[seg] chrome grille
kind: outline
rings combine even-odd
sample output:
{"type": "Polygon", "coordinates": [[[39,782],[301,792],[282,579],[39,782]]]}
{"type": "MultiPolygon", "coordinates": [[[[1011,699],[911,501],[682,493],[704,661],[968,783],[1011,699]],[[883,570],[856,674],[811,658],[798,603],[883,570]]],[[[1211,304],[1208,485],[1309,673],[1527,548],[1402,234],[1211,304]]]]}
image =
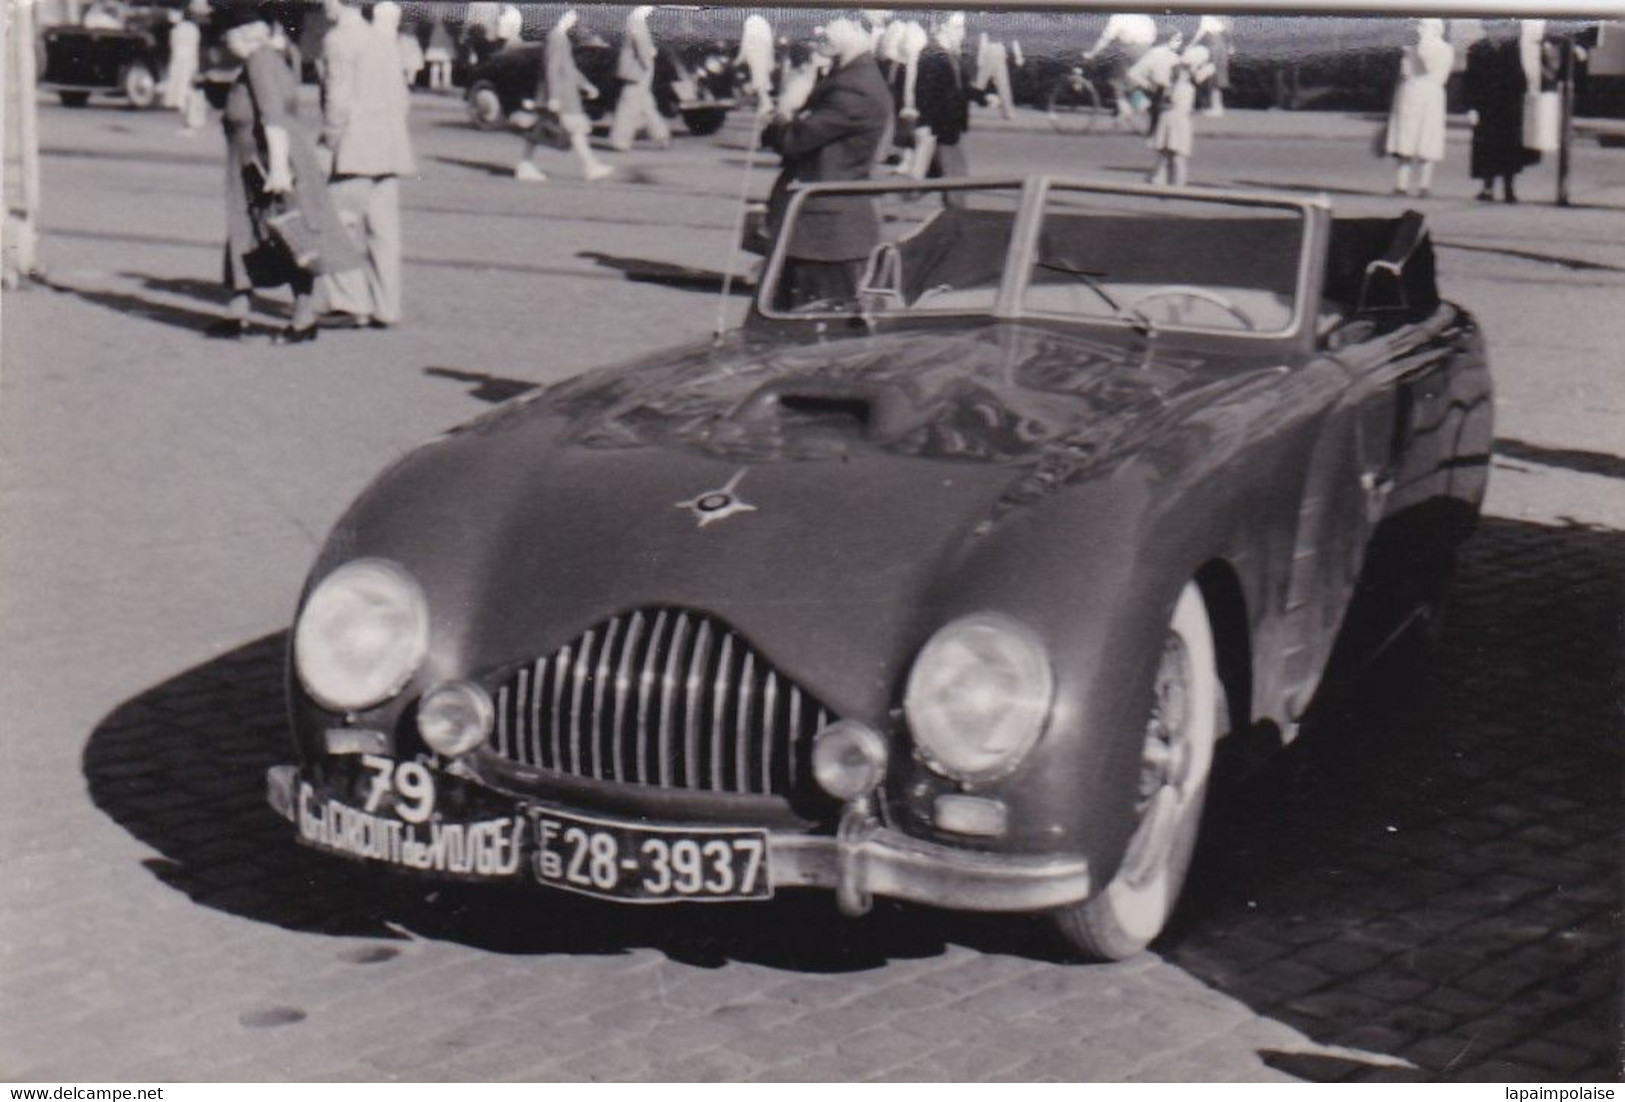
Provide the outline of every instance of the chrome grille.
{"type": "Polygon", "coordinates": [[[513,672],[496,692],[496,724],[488,743],[495,753],[518,764],[584,778],[691,790],[747,794],[787,794],[797,787],[805,745],[832,718],[828,710],[765,662],[739,635],[711,616],[679,609],[647,609],[609,619],[552,655],[513,672]]]}

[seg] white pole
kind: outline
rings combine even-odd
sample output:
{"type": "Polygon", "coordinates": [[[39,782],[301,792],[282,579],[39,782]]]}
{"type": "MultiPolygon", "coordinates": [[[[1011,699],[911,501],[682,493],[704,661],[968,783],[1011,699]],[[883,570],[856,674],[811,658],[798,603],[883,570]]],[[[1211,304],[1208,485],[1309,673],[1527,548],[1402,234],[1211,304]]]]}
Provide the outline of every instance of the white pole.
{"type": "MultiPolygon", "coordinates": [[[[37,268],[36,230],[40,196],[39,153],[38,148],[34,14],[33,0],[9,0],[6,13],[6,49],[0,51],[0,86],[4,91],[5,105],[16,113],[10,120],[16,128],[18,198],[0,210],[7,222],[5,268],[7,284],[14,286],[37,268]]],[[[0,118],[0,138],[4,137],[5,120],[0,118]]]]}
{"type": "Polygon", "coordinates": [[[740,193],[725,266],[724,277],[720,294],[713,337],[719,340],[726,329],[726,312],[733,281],[733,268],[739,252],[745,223],[751,177],[754,167],[755,156],[758,149],[764,121],[758,109],[753,109],[750,121],[751,135],[744,161],[740,193]]]}
{"type": "Polygon", "coordinates": [[[16,50],[18,99],[19,103],[18,122],[22,156],[23,205],[31,232],[36,224],[40,198],[40,179],[37,106],[36,37],[33,0],[17,0],[12,39],[16,50]]]}

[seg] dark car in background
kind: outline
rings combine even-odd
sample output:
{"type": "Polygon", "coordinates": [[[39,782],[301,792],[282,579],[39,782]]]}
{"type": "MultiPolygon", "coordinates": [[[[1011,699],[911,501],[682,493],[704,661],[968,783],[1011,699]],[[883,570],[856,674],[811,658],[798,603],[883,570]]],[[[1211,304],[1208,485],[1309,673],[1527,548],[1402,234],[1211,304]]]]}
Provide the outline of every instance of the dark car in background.
{"type": "MultiPolygon", "coordinates": [[[[658,50],[653,88],[656,106],[667,119],[680,118],[690,133],[704,136],[719,131],[734,104],[731,58],[720,66],[714,53],[692,43],[678,52],[664,45],[658,50]]],[[[469,72],[465,97],[471,122],[480,129],[502,129],[535,96],[544,63],[545,43],[515,43],[493,53],[469,72]]],[[[599,90],[598,98],[583,101],[591,119],[598,120],[613,112],[622,83],[615,77],[617,49],[602,40],[592,40],[576,48],[576,62],[582,73],[599,90]]]]}
{"type": "Polygon", "coordinates": [[[72,25],[48,27],[42,33],[43,64],[39,83],[42,88],[56,91],[63,105],[74,107],[84,106],[93,94],[120,97],[132,108],[152,107],[159,99],[159,82],[168,66],[167,24],[156,20],[132,20],[122,29],[95,29],[72,25]]]}
{"type": "Polygon", "coordinates": [[[851,915],[881,896],[969,911],[1046,914],[1076,952],[1111,959],[1137,953],[1165,928],[1191,861],[1215,755],[1230,740],[1256,748],[1287,743],[1343,667],[1428,632],[1485,490],[1492,433],[1490,380],[1478,322],[1437,293],[1431,241],[1421,217],[1337,219],[1327,202],[1191,188],[1154,190],[1039,178],[812,186],[794,194],[744,328],[522,396],[404,456],[363,493],[331,532],[309,575],[290,638],[292,763],[268,771],[268,798],[306,845],[412,875],[532,885],[628,904],[746,902],[795,888],[828,890],[851,915]],[[798,290],[786,244],[836,204],[876,207],[878,241],[851,293],[813,300],[798,290]]]}

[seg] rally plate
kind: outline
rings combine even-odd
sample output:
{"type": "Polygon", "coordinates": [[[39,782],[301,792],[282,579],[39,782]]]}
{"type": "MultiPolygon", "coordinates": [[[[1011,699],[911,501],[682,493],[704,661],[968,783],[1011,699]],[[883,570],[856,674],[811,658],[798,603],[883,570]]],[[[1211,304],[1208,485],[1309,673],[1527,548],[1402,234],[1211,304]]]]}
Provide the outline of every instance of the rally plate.
{"type": "Polygon", "coordinates": [[[532,871],[540,882],[574,892],[622,902],[643,903],[761,900],[773,896],[767,831],[760,829],[644,826],[567,814],[548,809],[531,808],[535,846],[532,871]]]}

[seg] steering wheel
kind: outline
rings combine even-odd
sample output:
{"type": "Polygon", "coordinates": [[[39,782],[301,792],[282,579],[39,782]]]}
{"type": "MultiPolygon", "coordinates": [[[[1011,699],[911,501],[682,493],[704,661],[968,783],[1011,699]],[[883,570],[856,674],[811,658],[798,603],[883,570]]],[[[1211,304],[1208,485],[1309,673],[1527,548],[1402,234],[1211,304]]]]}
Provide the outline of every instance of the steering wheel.
{"type": "Polygon", "coordinates": [[[792,314],[846,313],[851,310],[852,304],[850,300],[831,297],[826,297],[795,304],[789,308],[788,312],[792,314]]]}
{"type": "Polygon", "coordinates": [[[1256,331],[1259,327],[1253,319],[1222,294],[1202,287],[1186,285],[1172,285],[1151,290],[1140,297],[1128,306],[1129,311],[1139,317],[1149,325],[1153,325],[1153,321],[1141,310],[1144,305],[1156,299],[1169,297],[1197,299],[1218,307],[1225,311],[1250,331],[1256,331]]]}

